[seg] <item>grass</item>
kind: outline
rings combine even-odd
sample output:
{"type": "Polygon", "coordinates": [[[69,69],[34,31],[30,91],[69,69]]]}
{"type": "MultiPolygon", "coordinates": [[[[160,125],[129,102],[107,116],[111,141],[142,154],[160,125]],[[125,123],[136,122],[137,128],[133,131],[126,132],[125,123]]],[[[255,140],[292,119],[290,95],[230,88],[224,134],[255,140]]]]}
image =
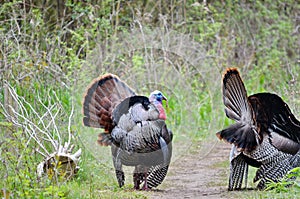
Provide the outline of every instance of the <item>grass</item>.
{"type": "MultiPolygon", "coordinates": [[[[5,2],[0,9],[1,40],[0,95],[0,167],[0,189],[5,189],[14,198],[146,198],[148,194],[132,191],[132,177],[128,168],[125,188],[119,188],[114,173],[109,148],[98,147],[95,141],[100,130],[82,127],[81,122],[81,100],[85,89],[92,79],[101,74],[109,72],[117,74],[139,94],[148,95],[150,91],[160,88],[169,99],[168,118],[167,125],[174,131],[174,159],[178,159],[202,140],[214,138],[216,132],[232,122],[225,118],[221,95],[221,76],[225,68],[235,66],[239,68],[249,94],[266,91],[278,93],[286,100],[294,114],[299,117],[300,104],[299,93],[299,32],[296,21],[300,7],[292,0],[285,1],[241,2],[233,4],[229,1],[209,1],[208,5],[196,4],[192,1],[173,1],[167,6],[164,1],[155,2],[150,0],[141,5],[138,1],[132,2],[125,6],[122,1],[102,1],[100,6],[94,2],[74,4],[70,1],[63,5],[34,2],[24,5],[18,1],[5,2]],[[66,141],[71,133],[74,144],[83,150],[79,172],[75,178],[69,181],[62,180],[55,183],[47,178],[37,179],[35,168],[44,157],[36,151],[39,146],[26,132],[30,130],[28,122],[20,116],[15,119],[19,125],[13,124],[9,117],[14,115],[9,106],[36,125],[31,132],[42,133],[36,129],[40,127],[58,138],[58,134],[62,136],[61,142],[66,141]],[[18,103],[7,95],[5,87],[8,83],[14,89],[19,97],[18,103]],[[51,122],[48,108],[55,116],[55,127],[51,122]],[[73,105],[74,110],[69,127],[69,119],[73,105]]],[[[230,197],[247,198],[293,198],[300,192],[293,187],[289,192],[259,191],[230,192],[230,197]]],[[[51,144],[46,143],[46,149],[51,150],[51,144]]],[[[225,166],[225,162],[222,162],[215,166],[225,166]]]]}
{"type": "MultiPolygon", "coordinates": [[[[298,198],[299,193],[299,189],[297,188],[286,188],[285,187],[286,191],[276,189],[265,191],[255,189],[257,183],[253,183],[252,180],[254,177],[257,169],[252,167],[249,167],[248,184],[248,189],[244,189],[237,191],[225,191],[222,193],[222,197],[227,198],[243,198],[247,199],[266,198],[277,198],[275,199],[284,198],[298,198]]],[[[224,175],[222,178],[225,180],[221,183],[210,182],[209,186],[215,186],[217,187],[222,186],[227,187],[228,185],[228,177],[229,173],[224,173],[224,175]]],[[[229,166],[228,160],[212,166],[217,168],[221,167],[228,168],[229,166]]]]}

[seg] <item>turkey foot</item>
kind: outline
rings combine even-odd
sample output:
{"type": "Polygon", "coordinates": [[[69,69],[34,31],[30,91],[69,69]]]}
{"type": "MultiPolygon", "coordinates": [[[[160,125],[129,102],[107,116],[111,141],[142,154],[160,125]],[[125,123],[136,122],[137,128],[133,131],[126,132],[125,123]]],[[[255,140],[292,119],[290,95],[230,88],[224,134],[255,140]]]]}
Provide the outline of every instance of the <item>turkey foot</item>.
{"type": "Polygon", "coordinates": [[[141,173],[135,173],[133,174],[134,188],[136,190],[140,190],[140,186],[142,179],[141,173]]]}
{"type": "Polygon", "coordinates": [[[142,190],[146,191],[150,191],[150,188],[148,187],[147,180],[147,172],[145,172],[144,175],[144,183],[142,189],[142,190]]]}

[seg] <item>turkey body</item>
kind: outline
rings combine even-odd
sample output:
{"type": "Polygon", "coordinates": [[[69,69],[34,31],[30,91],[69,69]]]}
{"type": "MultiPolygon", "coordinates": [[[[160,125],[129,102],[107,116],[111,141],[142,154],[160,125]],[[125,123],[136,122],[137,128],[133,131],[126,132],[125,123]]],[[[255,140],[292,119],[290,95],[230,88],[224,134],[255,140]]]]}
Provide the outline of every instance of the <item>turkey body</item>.
{"type": "Polygon", "coordinates": [[[116,76],[112,74],[107,74],[94,80],[88,88],[83,100],[83,125],[98,128],[103,128],[105,131],[99,134],[98,143],[105,146],[110,145],[117,179],[120,187],[124,186],[125,178],[123,170],[123,165],[135,167],[133,178],[135,189],[140,189],[141,183],[144,183],[142,189],[146,190],[157,186],[162,183],[167,173],[172,154],[172,133],[167,127],[165,121],[166,117],[161,100],[167,100],[160,91],[155,91],[151,93],[149,98],[144,96],[138,96],[122,81],[116,76]]]}
{"type": "Polygon", "coordinates": [[[218,137],[232,144],[232,149],[230,155],[230,163],[229,190],[241,189],[243,180],[245,177],[245,187],[247,186],[248,164],[258,168],[253,182],[259,182],[257,186],[260,189],[264,189],[267,182],[273,181],[276,182],[280,181],[287,172],[296,167],[300,166],[300,123],[292,113],[288,106],[278,95],[269,93],[260,93],[252,95],[248,97],[243,83],[237,70],[233,68],[227,70],[223,78],[223,100],[225,107],[225,112],[227,117],[237,122],[217,133],[218,137]]]}

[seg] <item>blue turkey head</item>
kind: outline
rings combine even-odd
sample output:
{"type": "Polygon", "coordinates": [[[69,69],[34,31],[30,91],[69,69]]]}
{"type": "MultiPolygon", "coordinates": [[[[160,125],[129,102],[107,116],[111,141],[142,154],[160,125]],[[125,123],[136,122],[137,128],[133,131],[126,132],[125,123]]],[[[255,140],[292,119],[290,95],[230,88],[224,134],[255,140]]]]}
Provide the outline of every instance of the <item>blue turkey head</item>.
{"type": "Polygon", "coordinates": [[[152,92],[149,97],[149,101],[152,102],[158,102],[162,103],[162,99],[163,100],[167,101],[167,98],[163,95],[161,91],[157,90],[156,90],[152,92]]]}

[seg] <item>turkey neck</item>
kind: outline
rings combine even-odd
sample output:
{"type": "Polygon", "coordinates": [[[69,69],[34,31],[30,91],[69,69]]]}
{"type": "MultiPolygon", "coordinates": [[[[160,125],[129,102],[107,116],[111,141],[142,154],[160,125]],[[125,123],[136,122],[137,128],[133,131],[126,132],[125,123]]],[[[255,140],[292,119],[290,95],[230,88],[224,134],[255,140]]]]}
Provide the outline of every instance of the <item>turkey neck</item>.
{"type": "Polygon", "coordinates": [[[168,119],[167,118],[165,112],[165,111],[161,102],[157,101],[153,103],[158,110],[159,112],[159,117],[157,118],[164,120],[168,119]]]}

